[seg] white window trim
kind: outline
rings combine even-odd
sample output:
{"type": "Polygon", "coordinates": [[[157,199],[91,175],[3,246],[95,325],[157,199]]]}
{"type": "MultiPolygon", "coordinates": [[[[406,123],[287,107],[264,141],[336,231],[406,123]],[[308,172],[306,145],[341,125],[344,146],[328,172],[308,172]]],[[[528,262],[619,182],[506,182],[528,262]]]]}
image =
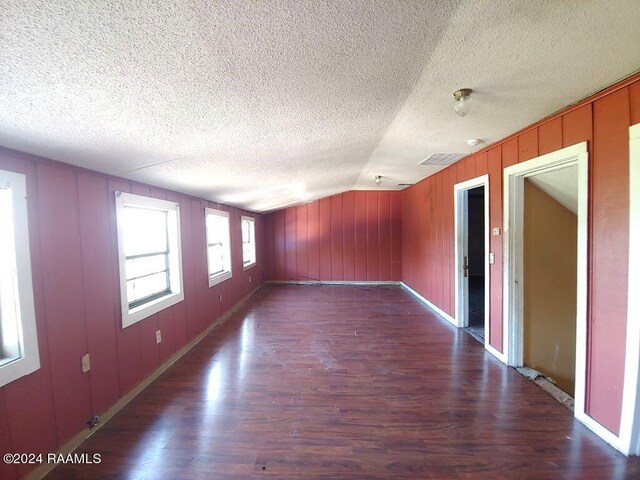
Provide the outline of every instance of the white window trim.
{"type": "Polygon", "coordinates": [[[256,242],[257,238],[256,236],[255,221],[255,217],[241,216],[241,237],[240,235],[241,243],[242,247],[242,222],[245,221],[251,222],[253,225],[253,230],[254,236],[253,234],[254,242],[253,240],[254,250],[254,261],[248,264],[244,264],[244,251],[243,254],[243,259],[242,257],[243,265],[243,272],[254,267],[257,265],[257,246],[256,242]]]}
{"type": "Polygon", "coordinates": [[[122,192],[115,192],[116,198],[116,211],[118,246],[119,268],[121,302],[122,320],[122,327],[126,328],[152,315],[184,300],[181,242],[180,217],[179,203],[122,192]],[[169,294],[129,310],[127,294],[124,243],[124,235],[120,212],[126,205],[161,210],[174,214],[169,216],[169,227],[174,231],[176,235],[169,235],[170,263],[170,285],[172,290],[169,294]]]}
{"type": "Polygon", "coordinates": [[[232,278],[232,273],[233,269],[232,264],[230,232],[231,229],[229,212],[205,207],[205,247],[207,251],[207,267],[209,287],[212,287],[227,280],[232,278]],[[228,226],[227,248],[229,249],[229,270],[213,276],[208,272],[209,258],[208,259],[209,249],[209,240],[207,236],[207,215],[213,215],[227,218],[228,226]]]}
{"type": "Polygon", "coordinates": [[[12,196],[15,251],[17,275],[18,296],[21,333],[20,343],[21,347],[21,356],[0,366],[0,387],[28,374],[32,373],[40,368],[39,350],[38,343],[30,256],[27,205],[26,176],[22,174],[0,170],[0,186],[11,188],[12,196]]]}

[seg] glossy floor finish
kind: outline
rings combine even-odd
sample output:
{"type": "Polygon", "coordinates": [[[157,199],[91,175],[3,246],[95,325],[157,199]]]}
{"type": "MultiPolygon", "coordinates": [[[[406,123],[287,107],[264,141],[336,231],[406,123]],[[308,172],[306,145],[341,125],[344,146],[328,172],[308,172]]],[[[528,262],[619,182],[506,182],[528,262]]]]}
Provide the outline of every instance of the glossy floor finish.
{"type": "Polygon", "coordinates": [[[213,332],[83,444],[76,452],[102,455],[100,465],[59,465],[47,478],[209,479],[408,478],[464,479],[497,478],[603,479],[640,478],[640,458],[626,459],[572,418],[570,412],[532,383],[491,356],[469,334],[442,321],[400,287],[268,286],[256,294],[246,307],[213,332]]]}

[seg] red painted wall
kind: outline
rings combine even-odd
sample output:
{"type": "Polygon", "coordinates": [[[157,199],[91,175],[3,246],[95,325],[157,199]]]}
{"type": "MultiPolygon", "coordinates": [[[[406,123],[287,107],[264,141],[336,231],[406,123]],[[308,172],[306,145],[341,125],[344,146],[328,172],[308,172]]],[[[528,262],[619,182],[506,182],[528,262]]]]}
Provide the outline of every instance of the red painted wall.
{"type": "Polygon", "coordinates": [[[401,193],[386,191],[352,191],[321,199],[308,204],[274,212],[265,216],[266,278],[270,280],[287,281],[309,281],[313,280],[334,281],[400,281],[401,274],[401,193]]]}
{"type": "MultiPolygon", "coordinates": [[[[453,165],[402,192],[403,251],[403,281],[450,315],[454,315],[454,287],[453,184],[488,173],[490,178],[490,226],[503,228],[502,190],[503,168],[584,141],[588,141],[590,178],[589,259],[587,413],[614,433],[619,432],[623,382],[627,310],[629,166],[628,147],[628,127],[640,121],[640,75],[631,78],[532,126],[453,165]]],[[[495,264],[491,267],[490,284],[490,344],[500,352],[503,348],[502,315],[503,237],[490,236],[490,251],[495,253],[495,264]]]]}
{"type": "MultiPolygon", "coordinates": [[[[40,370],[0,388],[0,448],[2,452],[42,453],[53,452],[62,444],[81,431],[90,417],[104,412],[138,383],[263,281],[263,244],[258,245],[256,267],[243,272],[240,226],[240,216],[246,214],[256,216],[256,232],[260,237],[263,227],[263,217],[188,196],[97,173],[6,149],[0,149],[0,169],[24,173],[27,179],[29,227],[35,303],[41,366],[40,370]],[[121,324],[114,195],[117,190],[180,202],[185,300],[123,330],[121,324]],[[231,220],[233,278],[213,287],[208,287],[204,230],[204,210],[206,206],[229,211],[231,220]],[[81,374],[80,359],[88,351],[91,355],[91,372],[81,374]],[[162,330],[162,343],[156,345],[154,332],[162,330]]],[[[13,466],[0,462],[0,479],[14,479],[23,476],[31,470],[28,466],[13,466]]]]}

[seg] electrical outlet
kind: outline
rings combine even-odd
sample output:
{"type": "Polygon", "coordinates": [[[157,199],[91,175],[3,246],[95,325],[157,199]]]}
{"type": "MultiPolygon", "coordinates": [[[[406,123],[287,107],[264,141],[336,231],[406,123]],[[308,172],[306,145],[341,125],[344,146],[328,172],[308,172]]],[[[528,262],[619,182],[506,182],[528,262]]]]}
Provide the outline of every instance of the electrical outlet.
{"type": "Polygon", "coordinates": [[[161,343],[162,339],[161,334],[161,330],[157,330],[155,333],[156,337],[156,342],[157,344],[161,343]]]}
{"type": "Polygon", "coordinates": [[[219,297],[219,301],[222,302],[222,295],[220,292],[219,297]]]}
{"type": "Polygon", "coordinates": [[[82,356],[81,363],[81,367],[82,373],[86,373],[89,372],[90,368],[90,357],[89,353],[86,353],[86,354],[82,356]]]}
{"type": "Polygon", "coordinates": [[[494,227],[492,230],[493,237],[494,236],[499,236],[500,234],[500,227],[494,227]]]}
{"type": "Polygon", "coordinates": [[[489,255],[489,263],[490,265],[494,265],[495,263],[495,254],[492,252],[490,252],[489,255]]]}
{"type": "Polygon", "coordinates": [[[250,275],[248,278],[248,282],[251,283],[252,282],[252,278],[250,275]]]}

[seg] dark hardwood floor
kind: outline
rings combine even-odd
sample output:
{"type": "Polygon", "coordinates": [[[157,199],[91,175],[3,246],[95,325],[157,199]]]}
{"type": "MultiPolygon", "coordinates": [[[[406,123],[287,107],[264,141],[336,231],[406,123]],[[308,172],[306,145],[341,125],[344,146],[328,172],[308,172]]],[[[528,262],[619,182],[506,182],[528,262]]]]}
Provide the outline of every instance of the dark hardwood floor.
{"type": "Polygon", "coordinates": [[[77,453],[100,454],[103,461],[97,465],[59,465],[47,478],[207,479],[410,478],[465,479],[501,478],[597,479],[640,478],[640,458],[626,459],[574,419],[568,410],[526,379],[491,356],[469,335],[443,321],[399,287],[295,286],[268,286],[256,294],[247,306],[212,333],[78,448],[77,453]]]}

